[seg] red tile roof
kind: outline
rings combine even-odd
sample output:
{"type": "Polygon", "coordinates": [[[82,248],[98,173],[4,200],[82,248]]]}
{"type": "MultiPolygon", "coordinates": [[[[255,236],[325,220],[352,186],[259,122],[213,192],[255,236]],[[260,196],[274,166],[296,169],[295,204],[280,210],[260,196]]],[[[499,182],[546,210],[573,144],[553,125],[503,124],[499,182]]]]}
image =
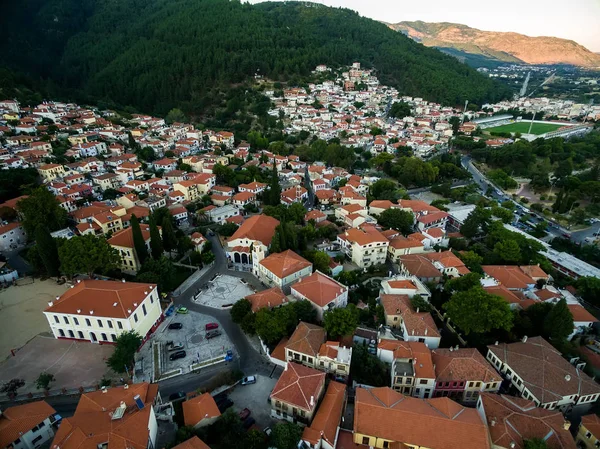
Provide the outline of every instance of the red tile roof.
{"type": "Polygon", "coordinates": [[[123,318],[129,317],[148,295],[156,288],[156,284],[94,280],[83,280],[65,292],[52,306],[47,307],[44,311],[52,313],[78,314],[78,310],[85,315],[90,315],[92,310],[94,316],[100,317],[123,318]]]}
{"type": "Polygon", "coordinates": [[[184,422],[186,426],[195,426],[203,420],[220,416],[221,414],[212,396],[208,393],[203,394],[190,399],[182,403],[184,418],[184,422]]]}
{"type": "Polygon", "coordinates": [[[337,435],[337,430],[344,410],[346,391],[346,385],[333,381],[328,384],[326,392],[317,412],[310,426],[305,428],[303,432],[302,439],[315,445],[321,438],[328,442],[331,447],[335,447],[335,442],[337,435]]]}
{"type": "Polygon", "coordinates": [[[251,302],[252,306],[252,311],[256,312],[262,308],[266,307],[271,308],[277,307],[287,302],[287,297],[279,287],[274,287],[269,289],[255,293],[246,297],[247,300],[251,302]]]}
{"type": "Polygon", "coordinates": [[[2,410],[0,417],[0,447],[4,448],[16,440],[55,413],[55,409],[43,400],[7,408],[2,410]]]}
{"type": "Polygon", "coordinates": [[[331,278],[318,271],[309,276],[302,279],[291,287],[296,291],[306,298],[320,307],[324,307],[348,290],[348,288],[331,278]]]}
{"type": "Polygon", "coordinates": [[[291,336],[288,341],[286,348],[287,349],[314,357],[318,354],[321,346],[326,340],[326,331],[321,327],[310,323],[300,322],[291,336]]]}
{"type": "Polygon", "coordinates": [[[297,254],[294,251],[288,250],[283,252],[271,254],[259,262],[262,266],[279,278],[283,279],[308,267],[312,267],[312,263],[297,254]]]}
{"type": "Polygon", "coordinates": [[[326,373],[308,367],[291,362],[289,362],[286,369],[282,374],[276,384],[270,396],[271,401],[280,401],[312,413],[318,403],[320,394],[324,386],[326,373]]]}
{"type": "Polygon", "coordinates": [[[490,382],[501,382],[502,378],[496,371],[475,348],[461,348],[457,350],[441,349],[432,350],[432,358],[435,365],[436,381],[478,381],[487,383],[490,382]]]}
{"type": "Polygon", "coordinates": [[[266,246],[270,245],[275,229],[279,224],[279,220],[269,216],[260,214],[262,215],[255,215],[245,220],[244,222],[228,240],[231,241],[238,239],[246,239],[259,241],[266,246]]]}
{"type": "Polygon", "coordinates": [[[376,437],[394,442],[403,443],[413,446],[437,449],[490,449],[490,444],[486,427],[476,410],[463,407],[447,398],[419,399],[405,396],[387,387],[368,389],[358,387],[356,391],[354,422],[354,433],[376,437]]]}

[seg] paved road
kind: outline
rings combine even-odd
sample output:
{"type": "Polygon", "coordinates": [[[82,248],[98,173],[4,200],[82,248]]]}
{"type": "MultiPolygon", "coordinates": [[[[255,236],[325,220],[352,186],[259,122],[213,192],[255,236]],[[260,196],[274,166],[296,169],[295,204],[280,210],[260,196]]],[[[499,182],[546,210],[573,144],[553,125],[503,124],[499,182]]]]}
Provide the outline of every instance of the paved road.
{"type": "Polygon", "coordinates": [[[215,256],[215,262],[212,268],[201,278],[179,296],[173,299],[175,303],[183,305],[191,310],[213,317],[219,322],[235,347],[236,358],[233,362],[220,364],[210,368],[204,369],[198,374],[188,374],[160,382],[160,391],[163,398],[176,391],[191,391],[198,388],[221,371],[225,371],[233,367],[238,368],[246,374],[252,374],[257,373],[269,375],[273,367],[250,343],[238,325],[234,323],[231,319],[229,310],[222,310],[198,304],[193,301],[193,297],[196,291],[218,273],[224,273],[244,279],[256,289],[261,290],[265,288],[251,273],[228,270],[226,256],[217,236],[206,236],[212,242],[212,251],[215,256]]]}
{"type": "MultiPolygon", "coordinates": [[[[530,210],[512,199],[512,197],[506,194],[491,183],[480,171],[476,169],[472,163],[471,157],[467,156],[463,156],[461,160],[462,166],[470,172],[475,182],[485,195],[490,186],[492,188],[491,199],[501,202],[509,200],[517,207],[517,211],[528,214],[531,218],[532,223],[537,224],[541,222],[553,223],[546,218],[530,210]]],[[[567,230],[554,223],[547,231],[551,237],[565,237],[570,235],[570,239],[574,236],[567,230]]],[[[580,241],[589,235],[585,234],[578,234],[583,231],[578,231],[577,238],[573,241],[580,241]]],[[[597,224],[598,228],[595,230],[600,229],[600,224],[597,224]]],[[[589,231],[590,235],[595,231],[589,231]]]]}

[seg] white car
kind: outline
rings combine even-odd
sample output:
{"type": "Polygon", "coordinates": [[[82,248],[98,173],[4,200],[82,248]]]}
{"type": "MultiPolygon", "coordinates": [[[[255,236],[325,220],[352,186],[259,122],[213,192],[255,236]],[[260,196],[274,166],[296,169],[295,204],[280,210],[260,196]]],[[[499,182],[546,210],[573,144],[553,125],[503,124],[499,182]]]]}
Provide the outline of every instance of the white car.
{"type": "Polygon", "coordinates": [[[241,385],[246,385],[255,384],[256,382],[256,376],[247,376],[242,379],[241,385]]]}

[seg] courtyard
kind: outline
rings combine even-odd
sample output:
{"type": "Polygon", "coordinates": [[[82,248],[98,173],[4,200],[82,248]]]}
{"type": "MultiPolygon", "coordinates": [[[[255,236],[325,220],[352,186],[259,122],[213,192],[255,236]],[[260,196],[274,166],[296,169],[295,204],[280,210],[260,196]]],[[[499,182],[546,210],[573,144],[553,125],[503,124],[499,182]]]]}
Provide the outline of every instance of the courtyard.
{"type": "Polygon", "coordinates": [[[136,356],[136,363],[135,382],[157,380],[175,375],[190,373],[192,365],[205,363],[212,359],[218,359],[234,347],[221,325],[212,317],[191,310],[186,314],[180,314],[176,313],[169,317],[162,323],[149,340],[140,350],[136,356]],[[186,351],[185,357],[170,361],[170,355],[178,351],[169,349],[168,342],[180,343],[184,346],[180,350],[186,351]],[[210,323],[217,323],[221,334],[211,339],[206,339],[206,325],[210,323]],[[169,324],[178,323],[182,325],[182,329],[169,329],[169,324]]]}
{"type": "Polygon", "coordinates": [[[237,277],[226,275],[216,275],[215,278],[204,284],[194,297],[194,301],[203,305],[220,309],[233,306],[238,300],[256,292],[245,280],[237,277]]]}
{"type": "Polygon", "coordinates": [[[25,380],[25,385],[18,390],[18,394],[39,392],[34,383],[42,371],[54,375],[55,381],[51,383],[50,390],[56,390],[65,389],[70,390],[97,385],[103,377],[111,377],[113,374],[106,365],[106,360],[114,350],[114,345],[100,345],[86,342],[58,339],[46,336],[37,335],[17,352],[14,357],[10,357],[0,364],[0,385],[12,379],[19,378],[25,380]]]}
{"type": "Polygon", "coordinates": [[[41,333],[50,333],[49,325],[43,311],[48,306],[48,302],[55,301],[56,297],[62,295],[68,288],[67,284],[59,285],[52,279],[42,281],[36,278],[32,283],[23,285],[13,286],[0,291],[0,326],[2,330],[0,338],[0,360],[10,356],[11,350],[20,348],[37,335],[41,333]]]}
{"type": "MultiPolygon", "coordinates": [[[[234,409],[239,412],[245,408],[247,408],[251,411],[251,415],[256,421],[257,426],[261,429],[271,426],[278,421],[270,416],[271,407],[268,399],[278,379],[279,375],[274,375],[273,378],[261,375],[257,375],[257,380],[255,384],[243,386],[239,384],[230,392],[229,397],[234,403],[234,409]]],[[[248,376],[254,373],[247,373],[248,376]]]]}

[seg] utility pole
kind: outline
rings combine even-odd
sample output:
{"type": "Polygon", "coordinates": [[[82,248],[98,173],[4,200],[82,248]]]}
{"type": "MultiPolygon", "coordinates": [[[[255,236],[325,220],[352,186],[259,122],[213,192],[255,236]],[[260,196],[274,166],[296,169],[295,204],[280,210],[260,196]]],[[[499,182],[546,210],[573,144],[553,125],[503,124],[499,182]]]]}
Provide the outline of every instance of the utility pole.
{"type": "Polygon", "coordinates": [[[466,116],[467,108],[468,104],[468,100],[465,100],[465,104],[463,112],[463,118],[462,123],[464,124],[466,116]]]}
{"type": "Polygon", "coordinates": [[[528,134],[531,134],[531,132],[534,120],[537,113],[537,111],[534,111],[534,112],[530,125],[528,132],[528,134]]]}

